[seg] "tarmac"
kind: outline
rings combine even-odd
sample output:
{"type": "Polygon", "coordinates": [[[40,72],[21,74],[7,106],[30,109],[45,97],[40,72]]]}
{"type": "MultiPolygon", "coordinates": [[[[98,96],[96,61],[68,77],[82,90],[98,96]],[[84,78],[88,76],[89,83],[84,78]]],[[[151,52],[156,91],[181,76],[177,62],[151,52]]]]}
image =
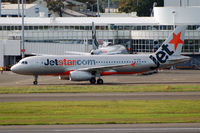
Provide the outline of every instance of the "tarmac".
{"type": "MultiPolygon", "coordinates": [[[[159,72],[154,74],[148,75],[123,75],[103,76],[102,79],[104,80],[104,84],[107,85],[124,85],[149,84],[200,84],[200,70],[163,70],[159,72]]],[[[2,74],[0,74],[0,86],[28,86],[32,85],[33,80],[33,76],[30,76],[18,75],[11,72],[5,72],[2,74]]],[[[66,80],[59,80],[58,77],[50,76],[39,76],[38,83],[39,81],[39,85],[89,85],[88,81],[81,82],[77,82],[66,80]]]]}
{"type": "Polygon", "coordinates": [[[0,133],[200,133],[200,124],[198,123],[185,123],[187,124],[181,123],[177,123],[173,124],[114,124],[110,124],[90,125],[40,125],[20,126],[0,126],[0,133]]]}
{"type": "Polygon", "coordinates": [[[124,100],[199,100],[200,98],[200,92],[136,92],[132,93],[45,93],[39,94],[41,93],[29,94],[0,94],[0,102],[15,102],[34,101],[104,101],[109,100],[107,101],[124,100]]]}

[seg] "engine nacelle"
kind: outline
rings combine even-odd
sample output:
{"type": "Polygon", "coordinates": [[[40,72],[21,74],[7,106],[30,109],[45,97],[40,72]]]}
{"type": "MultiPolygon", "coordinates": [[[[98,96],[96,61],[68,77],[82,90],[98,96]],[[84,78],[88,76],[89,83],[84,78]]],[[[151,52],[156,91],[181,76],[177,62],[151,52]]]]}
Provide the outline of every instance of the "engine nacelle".
{"type": "Polygon", "coordinates": [[[72,81],[87,81],[91,79],[92,78],[92,74],[88,72],[82,71],[72,71],[71,73],[70,71],[69,79],[72,81]]]}
{"type": "Polygon", "coordinates": [[[69,76],[67,76],[63,75],[65,76],[61,75],[59,77],[60,80],[69,80],[69,76]]]}

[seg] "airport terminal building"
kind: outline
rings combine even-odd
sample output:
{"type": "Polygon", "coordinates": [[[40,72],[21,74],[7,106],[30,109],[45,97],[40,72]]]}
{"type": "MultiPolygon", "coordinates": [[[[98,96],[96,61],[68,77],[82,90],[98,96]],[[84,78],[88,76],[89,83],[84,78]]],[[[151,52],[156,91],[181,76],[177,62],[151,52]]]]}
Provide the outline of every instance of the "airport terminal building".
{"type": "Polygon", "coordinates": [[[192,59],[189,63],[190,66],[200,66],[200,18],[198,13],[200,12],[200,6],[185,6],[175,7],[171,6],[159,7],[154,7],[154,16],[150,17],[79,17],[64,17],[60,18],[26,17],[25,20],[25,49],[22,51],[21,34],[21,18],[0,18],[0,66],[8,66],[17,62],[21,57],[21,52],[25,52],[26,57],[33,54],[65,54],[65,51],[82,51],[89,52],[92,48],[92,22],[94,22],[97,30],[97,38],[99,42],[105,41],[109,41],[115,44],[120,44],[125,45],[131,54],[147,53],[154,52],[158,44],[161,44],[168,36],[170,32],[174,29],[175,25],[188,25],[183,49],[182,51],[183,55],[188,55],[192,57],[192,59]]]}

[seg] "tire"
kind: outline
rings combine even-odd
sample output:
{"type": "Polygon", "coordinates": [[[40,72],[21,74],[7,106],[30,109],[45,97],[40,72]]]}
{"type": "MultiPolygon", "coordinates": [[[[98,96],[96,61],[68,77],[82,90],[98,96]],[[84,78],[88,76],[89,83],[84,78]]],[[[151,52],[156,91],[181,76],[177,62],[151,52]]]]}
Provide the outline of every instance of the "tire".
{"type": "Polygon", "coordinates": [[[103,84],[103,80],[102,79],[98,79],[97,82],[97,84],[103,84]]]}
{"type": "Polygon", "coordinates": [[[34,81],[33,84],[36,85],[39,83],[36,81],[34,81]]]}
{"type": "Polygon", "coordinates": [[[95,78],[91,78],[90,81],[91,84],[95,84],[96,83],[96,79],[95,78]]]}

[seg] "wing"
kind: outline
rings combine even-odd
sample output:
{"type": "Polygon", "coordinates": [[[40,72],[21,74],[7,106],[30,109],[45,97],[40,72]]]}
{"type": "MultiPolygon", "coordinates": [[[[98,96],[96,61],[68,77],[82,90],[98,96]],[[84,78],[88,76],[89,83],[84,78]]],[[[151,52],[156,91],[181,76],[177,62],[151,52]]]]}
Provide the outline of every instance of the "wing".
{"type": "Polygon", "coordinates": [[[107,71],[111,69],[121,68],[122,67],[129,66],[133,66],[134,67],[135,66],[135,62],[131,64],[121,64],[115,65],[103,66],[99,66],[87,68],[82,68],[77,70],[80,71],[86,71],[91,72],[95,71],[100,72],[107,71]]]}

